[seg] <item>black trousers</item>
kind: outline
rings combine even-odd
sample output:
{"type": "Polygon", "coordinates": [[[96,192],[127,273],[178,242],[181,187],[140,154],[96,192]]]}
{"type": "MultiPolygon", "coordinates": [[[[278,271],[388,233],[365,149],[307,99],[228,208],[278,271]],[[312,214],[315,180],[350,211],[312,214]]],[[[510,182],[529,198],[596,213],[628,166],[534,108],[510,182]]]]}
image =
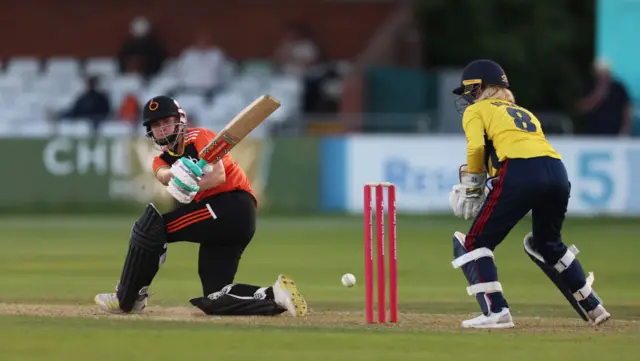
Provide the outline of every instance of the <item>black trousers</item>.
{"type": "Polygon", "coordinates": [[[180,207],[163,215],[169,243],[178,242],[191,242],[199,244],[198,272],[202,283],[204,297],[218,291],[227,285],[233,283],[242,254],[252,239],[256,228],[256,208],[253,196],[245,191],[238,190],[219,194],[180,207]]]}
{"type": "Polygon", "coordinates": [[[548,263],[555,264],[566,252],[567,246],[562,242],[561,232],[569,200],[571,187],[566,170],[561,160],[549,157],[540,157],[527,159],[510,159],[504,161],[497,179],[493,184],[493,188],[467,234],[465,247],[470,251],[479,248],[486,247],[492,250],[501,243],[514,226],[530,211],[532,211],[532,227],[534,248],[539,252],[548,263]]]}

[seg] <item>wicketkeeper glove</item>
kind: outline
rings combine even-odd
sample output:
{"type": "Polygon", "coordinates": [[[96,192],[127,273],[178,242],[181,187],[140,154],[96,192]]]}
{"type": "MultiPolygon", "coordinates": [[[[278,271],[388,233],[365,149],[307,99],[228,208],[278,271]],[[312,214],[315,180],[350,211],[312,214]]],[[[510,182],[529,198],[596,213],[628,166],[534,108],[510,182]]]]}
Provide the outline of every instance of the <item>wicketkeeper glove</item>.
{"type": "Polygon", "coordinates": [[[453,187],[450,196],[450,202],[455,215],[466,220],[475,218],[483,204],[485,197],[484,189],[486,178],[486,173],[469,173],[467,164],[463,164],[459,170],[459,174],[460,184],[453,187]]]}

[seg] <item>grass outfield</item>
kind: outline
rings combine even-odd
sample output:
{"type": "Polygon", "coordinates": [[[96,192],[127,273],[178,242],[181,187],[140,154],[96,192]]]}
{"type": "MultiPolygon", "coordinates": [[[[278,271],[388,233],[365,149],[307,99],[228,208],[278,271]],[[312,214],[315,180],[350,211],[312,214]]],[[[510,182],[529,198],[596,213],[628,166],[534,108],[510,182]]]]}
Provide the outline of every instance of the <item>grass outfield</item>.
{"type": "Polygon", "coordinates": [[[94,294],[112,290],[118,280],[133,219],[96,217],[2,218],[0,225],[3,232],[0,242],[0,361],[59,360],[134,360],[142,357],[158,361],[217,359],[322,360],[457,360],[472,356],[476,360],[533,360],[600,359],[615,356],[616,360],[637,360],[640,337],[640,295],[637,266],[639,224],[637,220],[568,220],[564,238],[578,247],[585,270],[596,272],[595,286],[614,318],[598,330],[581,321],[548,279],[525,255],[521,245],[528,221],[517,227],[495,253],[502,283],[517,324],[517,329],[492,331],[462,330],[458,323],[479,309],[474,298],[466,295],[464,275],[452,268],[451,234],[456,230],[466,231],[469,223],[448,218],[398,217],[398,247],[400,323],[395,325],[364,326],[363,248],[362,223],[360,217],[261,218],[255,239],[245,254],[236,282],[271,285],[280,271],[293,277],[308,300],[312,314],[304,320],[284,316],[269,318],[225,318],[204,316],[187,301],[200,293],[196,264],[197,244],[170,244],[167,261],[150,289],[154,293],[148,315],[123,317],[101,314],[92,303],[94,294]],[[342,273],[355,273],[359,285],[349,289],[339,284],[342,273]]]}

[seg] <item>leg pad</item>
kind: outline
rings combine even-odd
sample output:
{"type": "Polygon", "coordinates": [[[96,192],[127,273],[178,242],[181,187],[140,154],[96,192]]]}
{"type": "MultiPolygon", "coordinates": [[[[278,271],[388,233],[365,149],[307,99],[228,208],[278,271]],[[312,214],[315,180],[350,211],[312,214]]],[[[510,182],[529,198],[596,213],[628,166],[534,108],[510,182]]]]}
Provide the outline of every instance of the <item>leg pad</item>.
{"type": "Polygon", "coordinates": [[[493,306],[500,309],[507,307],[506,302],[502,296],[502,286],[497,280],[497,272],[493,263],[494,255],[490,249],[486,248],[480,248],[470,251],[465,248],[465,234],[456,231],[453,238],[453,251],[455,259],[451,262],[454,268],[461,268],[470,286],[466,288],[468,295],[475,295],[483,314],[487,315],[491,312],[492,300],[496,301],[493,306]],[[485,267],[493,267],[493,271],[488,273],[495,274],[494,279],[487,279],[480,274],[480,266],[485,267]]]}
{"type": "Polygon", "coordinates": [[[524,239],[524,248],[525,252],[529,257],[545,274],[555,285],[581,318],[586,321],[589,321],[588,311],[596,307],[601,301],[593,289],[592,285],[595,279],[593,273],[589,273],[588,277],[585,277],[580,264],[576,257],[579,251],[575,246],[568,247],[566,252],[554,266],[547,264],[541,254],[535,249],[535,245],[533,241],[533,234],[529,233],[524,239]],[[572,291],[571,283],[576,283],[584,285],[572,288],[576,291],[572,291]],[[582,302],[587,305],[581,305],[582,302]]]}
{"type": "Polygon", "coordinates": [[[128,252],[125,261],[117,291],[121,309],[126,312],[130,312],[136,300],[147,295],[148,288],[159,269],[166,261],[167,240],[164,221],[161,215],[153,205],[149,204],[140,218],[133,226],[131,233],[128,252]]]}

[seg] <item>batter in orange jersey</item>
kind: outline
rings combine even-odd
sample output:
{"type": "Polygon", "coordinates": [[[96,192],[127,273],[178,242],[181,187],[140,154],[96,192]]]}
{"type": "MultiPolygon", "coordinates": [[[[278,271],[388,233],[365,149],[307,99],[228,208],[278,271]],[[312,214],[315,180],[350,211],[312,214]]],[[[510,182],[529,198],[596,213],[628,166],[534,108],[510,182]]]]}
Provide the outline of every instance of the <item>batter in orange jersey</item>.
{"type": "MultiPolygon", "coordinates": [[[[194,198],[197,201],[221,193],[236,190],[242,190],[251,193],[257,203],[247,176],[237,163],[231,158],[230,154],[226,154],[220,162],[214,166],[213,171],[218,172],[224,172],[224,177],[215,178],[212,176],[206,176],[199,182],[200,190],[194,198]],[[224,179],[224,183],[218,185],[215,179],[224,179]]],[[[195,163],[199,160],[198,155],[201,150],[215,137],[215,133],[205,128],[188,128],[185,137],[185,149],[182,156],[187,157],[195,163]]],[[[174,162],[180,158],[164,151],[163,153],[155,157],[153,163],[153,171],[157,175],[159,180],[165,184],[167,183],[166,178],[170,176],[170,173],[158,174],[161,169],[169,169],[174,162]]]]}
{"type": "Polygon", "coordinates": [[[160,267],[166,260],[166,255],[169,244],[182,241],[199,243],[198,272],[202,285],[202,295],[191,299],[192,304],[208,315],[242,315],[246,316],[277,315],[286,312],[298,317],[307,315],[307,305],[293,281],[285,275],[279,275],[273,284],[265,287],[234,282],[242,254],[251,241],[256,229],[256,214],[257,202],[248,179],[244,172],[228,153],[215,164],[206,166],[202,170],[198,165],[198,153],[215,137],[215,133],[205,128],[187,128],[187,114],[173,98],[160,96],[151,99],[144,105],[143,116],[148,138],[163,152],[154,159],[152,167],[157,179],[178,202],[178,206],[168,213],[160,214],[152,204],[148,205],[144,213],[132,228],[130,245],[120,279],[115,293],[96,294],[95,301],[103,310],[112,313],[122,313],[143,312],[146,307],[149,287],[160,267]]]}

